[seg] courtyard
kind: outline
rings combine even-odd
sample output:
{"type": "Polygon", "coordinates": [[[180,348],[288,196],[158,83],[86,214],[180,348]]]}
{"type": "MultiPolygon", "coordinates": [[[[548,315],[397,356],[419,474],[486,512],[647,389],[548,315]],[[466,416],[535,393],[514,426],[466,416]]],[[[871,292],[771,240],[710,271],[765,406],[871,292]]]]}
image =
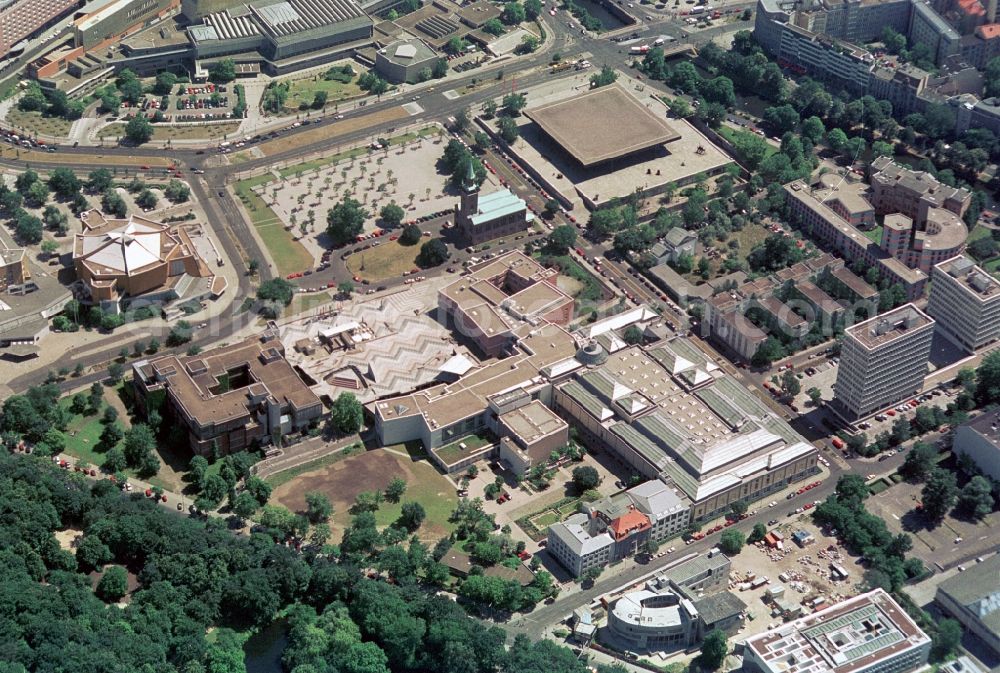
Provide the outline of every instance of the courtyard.
{"type": "Polygon", "coordinates": [[[284,106],[283,114],[293,114],[299,111],[303,105],[310,106],[313,102],[317,93],[322,92],[327,95],[327,106],[335,106],[337,103],[367,94],[358,85],[358,78],[368,70],[353,60],[343,60],[325,65],[320,69],[312,71],[305,75],[298,75],[277,80],[281,83],[289,83],[288,93],[284,106]],[[345,66],[349,65],[354,73],[351,81],[345,82],[335,78],[329,79],[325,77],[326,72],[345,66]]]}

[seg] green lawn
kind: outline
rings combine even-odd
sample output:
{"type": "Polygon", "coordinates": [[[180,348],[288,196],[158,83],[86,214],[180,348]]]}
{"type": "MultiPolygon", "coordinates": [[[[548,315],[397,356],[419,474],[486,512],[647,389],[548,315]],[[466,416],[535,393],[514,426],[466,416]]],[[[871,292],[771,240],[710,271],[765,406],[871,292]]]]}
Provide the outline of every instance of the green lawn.
{"type": "Polygon", "coordinates": [[[451,464],[462,458],[463,456],[495,442],[494,438],[485,434],[480,435],[469,435],[447,445],[435,450],[436,455],[446,464],[451,464]],[[465,449],[460,447],[461,443],[465,445],[465,449]]]}
{"type": "Polygon", "coordinates": [[[272,176],[264,175],[236,183],[235,193],[247,209],[251,217],[251,222],[257,230],[281,276],[312,267],[314,262],[312,255],[298,242],[293,239],[291,232],[285,230],[283,223],[265,202],[253,191],[253,187],[270,182],[272,176]]]}
{"type": "MultiPolygon", "coordinates": [[[[334,80],[326,80],[321,73],[312,78],[301,78],[290,82],[289,94],[285,103],[285,109],[290,112],[297,112],[301,103],[311,104],[317,92],[324,90],[327,94],[327,100],[329,104],[364,95],[364,91],[358,86],[358,77],[366,71],[355,63],[350,62],[356,74],[351,82],[345,83],[334,80]]],[[[337,63],[330,66],[341,65],[337,63]]]]}
{"type": "Polygon", "coordinates": [[[556,511],[550,510],[532,518],[531,522],[541,531],[545,531],[547,527],[559,522],[561,520],[559,515],[556,511]]]}
{"type": "MultiPolygon", "coordinates": [[[[105,459],[105,452],[95,450],[104,426],[99,422],[108,403],[102,403],[101,407],[95,415],[72,415],[67,425],[65,453],[85,461],[95,468],[100,468],[105,459]]],[[[155,486],[158,486],[166,490],[172,490],[175,485],[157,475],[144,480],[155,486]]],[[[68,410],[71,403],[71,397],[64,397],[59,402],[60,406],[68,410]]],[[[116,394],[116,388],[105,388],[105,395],[111,395],[116,394]]],[[[129,469],[124,473],[132,478],[136,476],[135,470],[129,469]]],[[[212,466],[217,470],[221,465],[221,461],[212,466]]]]}
{"type": "Polygon", "coordinates": [[[983,265],[984,268],[992,273],[997,271],[1000,267],[1000,258],[997,258],[988,262],[983,265]]]}
{"type": "Polygon", "coordinates": [[[603,297],[603,289],[600,282],[583,267],[568,255],[558,257],[545,255],[537,252],[533,255],[544,264],[558,266],[563,274],[577,281],[581,286],[577,292],[573,294],[575,304],[574,309],[577,314],[583,313],[602,301],[603,297]]]}
{"type": "MultiPolygon", "coordinates": [[[[229,122],[208,124],[187,123],[169,124],[154,124],[152,140],[162,141],[169,140],[216,140],[223,139],[236,132],[241,124],[238,120],[229,122]]],[[[108,125],[98,131],[97,138],[118,138],[124,136],[125,124],[117,122],[108,125]]]]}
{"type": "Polygon", "coordinates": [[[744,262],[746,262],[747,257],[754,248],[765,241],[765,239],[772,233],[762,225],[752,223],[748,223],[739,231],[731,233],[729,239],[735,239],[740,242],[739,253],[739,258],[744,262]]]}
{"type": "Polygon", "coordinates": [[[420,244],[409,246],[403,246],[397,241],[385,241],[378,246],[350,256],[347,260],[347,267],[350,272],[366,280],[377,282],[390,278],[399,278],[403,272],[416,268],[416,258],[420,251],[420,244]]]}
{"type": "MultiPolygon", "coordinates": [[[[278,473],[264,479],[274,490],[288,482],[305,473],[325,467],[350,457],[364,452],[364,447],[358,444],[338,452],[329,454],[317,459],[278,473]]],[[[221,460],[216,463],[221,465],[221,460]]]]}
{"type": "MultiPolygon", "coordinates": [[[[95,414],[89,416],[73,415],[67,426],[66,433],[66,453],[86,461],[95,467],[99,467],[104,462],[104,454],[95,450],[100,436],[103,430],[100,419],[106,404],[102,404],[101,409],[95,414]]],[[[71,403],[71,398],[62,398],[58,404],[67,411],[71,403]]]]}
{"type": "Polygon", "coordinates": [[[883,228],[882,226],[877,226],[873,229],[863,231],[863,234],[869,239],[876,243],[880,243],[882,234],[883,228]]]}
{"type": "MultiPolygon", "coordinates": [[[[739,133],[753,133],[749,131],[739,131],[728,126],[724,125],[720,125],[720,127],[716,130],[719,134],[721,136],[731,143],[734,143],[735,139],[739,133]]],[[[764,157],[765,159],[777,153],[779,150],[768,142],[764,157]]]]}
{"type": "Polygon", "coordinates": [[[414,440],[402,444],[390,445],[383,447],[389,451],[395,451],[407,454],[411,459],[415,461],[429,458],[421,440],[414,440]]]}
{"type": "Polygon", "coordinates": [[[286,310],[286,315],[295,315],[330,302],[331,298],[329,294],[325,292],[309,293],[296,294],[291,304],[286,310]]]}
{"type": "Polygon", "coordinates": [[[6,120],[8,125],[16,129],[28,132],[33,135],[39,134],[56,137],[67,137],[73,122],[57,117],[44,116],[39,112],[24,112],[15,106],[8,112],[6,120]]]}
{"type": "Polygon", "coordinates": [[[977,224],[968,235],[967,244],[971,244],[977,240],[990,237],[993,232],[988,228],[977,224]]]}
{"type": "MultiPolygon", "coordinates": [[[[399,503],[383,502],[375,513],[376,523],[379,527],[387,526],[397,520],[401,516],[402,503],[407,502],[416,502],[422,505],[426,513],[425,525],[433,529],[442,529],[450,534],[454,529],[454,524],[448,521],[457,504],[457,496],[453,488],[446,488],[447,496],[441,497],[441,479],[418,479],[413,483],[408,483],[405,494],[399,503]]],[[[433,470],[427,463],[419,463],[433,470]]]]}
{"type": "Polygon", "coordinates": [[[880,479],[869,485],[869,491],[874,495],[882,492],[888,489],[889,486],[884,479],[880,479]]]}

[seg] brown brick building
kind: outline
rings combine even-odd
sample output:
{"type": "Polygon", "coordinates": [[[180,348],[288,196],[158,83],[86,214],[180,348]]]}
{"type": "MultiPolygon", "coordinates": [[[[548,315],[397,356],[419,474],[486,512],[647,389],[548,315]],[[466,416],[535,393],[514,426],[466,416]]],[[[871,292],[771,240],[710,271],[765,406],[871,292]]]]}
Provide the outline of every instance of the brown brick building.
{"type": "Polygon", "coordinates": [[[276,437],[302,430],[315,423],[323,412],[322,402],[298,376],[285,359],[280,341],[249,340],[193,356],[167,356],[135,362],[133,366],[133,385],[138,405],[143,414],[158,408],[163,416],[181,424],[187,430],[191,450],[198,455],[227,454],[247,449],[256,443],[268,444],[276,437]]]}

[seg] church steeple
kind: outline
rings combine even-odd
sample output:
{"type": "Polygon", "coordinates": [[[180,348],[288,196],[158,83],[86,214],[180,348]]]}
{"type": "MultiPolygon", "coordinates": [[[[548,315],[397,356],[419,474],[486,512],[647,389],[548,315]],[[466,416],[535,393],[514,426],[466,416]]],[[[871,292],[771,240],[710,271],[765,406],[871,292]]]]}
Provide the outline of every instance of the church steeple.
{"type": "Polygon", "coordinates": [[[462,192],[460,196],[460,204],[456,216],[457,224],[463,228],[468,228],[471,224],[471,218],[478,213],[478,202],[479,188],[474,167],[474,162],[470,159],[467,163],[467,170],[462,182],[462,192]]]}
{"type": "Polygon", "coordinates": [[[470,159],[467,163],[467,171],[462,183],[463,190],[467,192],[478,191],[476,176],[473,161],[470,159]]]}

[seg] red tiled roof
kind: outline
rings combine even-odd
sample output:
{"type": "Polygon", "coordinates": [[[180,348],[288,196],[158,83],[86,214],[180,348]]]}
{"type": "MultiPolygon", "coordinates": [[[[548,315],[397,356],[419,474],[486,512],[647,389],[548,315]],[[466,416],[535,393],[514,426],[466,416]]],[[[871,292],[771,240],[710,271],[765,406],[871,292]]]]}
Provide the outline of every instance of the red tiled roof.
{"type": "Polygon", "coordinates": [[[609,527],[613,533],[616,540],[620,540],[638,531],[642,531],[650,528],[651,526],[649,519],[645,514],[633,508],[626,513],[616,519],[612,520],[609,527]]]}
{"type": "Polygon", "coordinates": [[[958,10],[965,14],[972,16],[978,16],[985,15],[985,10],[982,4],[977,0],[958,0],[957,4],[958,10]]]}
{"type": "Polygon", "coordinates": [[[994,39],[1000,36],[1000,23],[993,23],[980,26],[976,29],[976,35],[982,39],[987,39],[985,40],[994,39]]]}

